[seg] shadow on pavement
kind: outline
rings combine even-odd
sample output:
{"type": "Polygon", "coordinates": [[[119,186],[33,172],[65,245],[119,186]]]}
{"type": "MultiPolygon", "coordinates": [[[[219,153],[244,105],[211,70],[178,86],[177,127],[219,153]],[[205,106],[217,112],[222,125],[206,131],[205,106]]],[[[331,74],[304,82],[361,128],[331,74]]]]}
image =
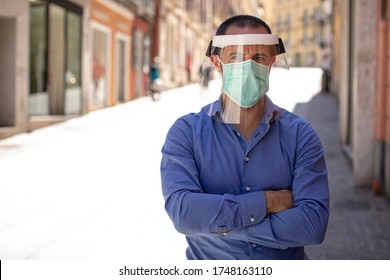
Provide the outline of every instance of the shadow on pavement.
{"type": "Polygon", "coordinates": [[[321,138],[324,147],[329,175],[330,201],[330,218],[325,241],[320,245],[310,246],[306,249],[309,259],[326,260],[369,260],[390,259],[390,208],[390,203],[385,197],[373,195],[369,187],[360,189],[354,188],[351,165],[344,154],[340,143],[337,99],[328,93],[318,93],[307,103],[298,103],[293,112],[311,122],[321,138]]]}

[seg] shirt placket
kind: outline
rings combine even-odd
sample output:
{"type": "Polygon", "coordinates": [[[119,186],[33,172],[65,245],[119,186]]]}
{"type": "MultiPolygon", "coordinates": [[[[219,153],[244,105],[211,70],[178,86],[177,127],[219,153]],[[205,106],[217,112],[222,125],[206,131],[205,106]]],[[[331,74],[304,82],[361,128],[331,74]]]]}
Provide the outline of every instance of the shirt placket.
{"type": "MultiPolygon", "coordinates": [[[[254,182],[252,176],[257,176],[253,172],[254,168],[250,165],[256,164],[257,160],[255,159],[251,160],[252,156],[261,156],[255,153],[255,147],[260,144],[260,142],[267,133],[270,127],[268,123],[262,123],[255,132],[247,146],[247,150],[244,157],[242,184],[242,193],[248,193],[252,191],[252,187],[250,182],[254,182]]],[[[258,217],[252,216],[249,219],[249,223],[252,224],[258,221],[258,217]]]]}

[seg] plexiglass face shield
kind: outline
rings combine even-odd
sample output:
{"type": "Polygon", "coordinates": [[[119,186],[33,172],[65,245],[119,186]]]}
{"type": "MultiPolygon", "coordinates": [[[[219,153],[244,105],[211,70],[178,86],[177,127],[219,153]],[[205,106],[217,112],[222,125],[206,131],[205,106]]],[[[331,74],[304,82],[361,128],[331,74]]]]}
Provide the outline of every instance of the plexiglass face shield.
{"type": "Polygon", "coordinates": [[[266,93],[269,87],[269,77],[270,69],[273,64],[282,57],[282,65],[287,66],[286,60],[284,56],[285,51],[282,41],[277,35],[271,34],[241,34],[239,35],[223,35],[215,36],[211,42],[207,51],[206,55],[210,57],[213,62],[219,69],[222,75],[222,95],[223,107],[221,113],[221,120],[226,123],[243,123],[247,120],[249,109],[255,107],[266,93]]]}

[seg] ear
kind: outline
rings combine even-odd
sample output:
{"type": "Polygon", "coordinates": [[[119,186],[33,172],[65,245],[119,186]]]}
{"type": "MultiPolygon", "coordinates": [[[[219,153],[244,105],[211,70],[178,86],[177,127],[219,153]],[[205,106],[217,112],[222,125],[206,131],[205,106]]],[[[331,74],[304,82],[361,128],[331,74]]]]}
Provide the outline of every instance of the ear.
{"type": "Polygon", "coordinates": [[[270,66],[272,66],[276,59],[276,56],[272,56],[271,62],[270,66]]]}
{"type": "Polygon", "coordinates": [[[210,60],[214,66],[216,70],[220,73],[222,72],[222,66],[218,58],[218,56],[214,55],[213,54],[210,58],[210,60]]]}

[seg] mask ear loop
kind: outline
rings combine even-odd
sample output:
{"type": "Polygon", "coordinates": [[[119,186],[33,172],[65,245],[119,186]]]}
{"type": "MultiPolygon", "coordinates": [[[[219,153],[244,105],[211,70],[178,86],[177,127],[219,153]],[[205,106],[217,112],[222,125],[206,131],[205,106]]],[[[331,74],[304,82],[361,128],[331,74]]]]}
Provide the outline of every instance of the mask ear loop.
{"type": "Polygon", "coordinates": [[[219,57],[220,56],[217,56],[218,62],[220,63],[222,70],[224,66],[225,65],[221,60],[219,57]]]}
{"type": "Polygon", "coordinates": [[[216,70],[221,73],[223,68],[224,64],[220,59],[218,55],[213,54],[210,56],[210,60],[216,70]]]}

